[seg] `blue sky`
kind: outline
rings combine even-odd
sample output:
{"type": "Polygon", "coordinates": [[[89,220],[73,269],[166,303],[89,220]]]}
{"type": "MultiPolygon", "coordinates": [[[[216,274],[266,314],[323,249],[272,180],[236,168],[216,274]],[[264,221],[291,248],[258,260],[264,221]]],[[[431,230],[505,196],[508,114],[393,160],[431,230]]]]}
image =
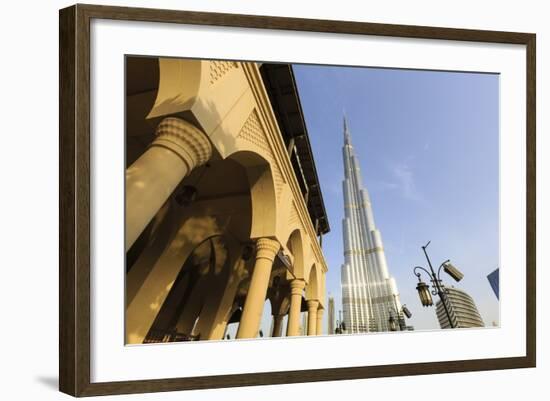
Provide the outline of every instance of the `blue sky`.
{"type": "MultiPolygon", "coordinates": [[[[456,286],[468,292],[474,299],[486,324],[499,321],[499,305],[486,277],[499,263],[498,156],[498,126],[499,84],[498,75],[466,73],[301,65],[294,65],[294,71],[332,232],[323,239],[323,249],[328,265],[327,290],[336,300],[337,309],[341,309],[340,290],[340,269],[343,259],[341,222],[344,214],[342,192],[343,167],[342,154],[342,120],[345,109],[354,147],[360,160],[364,182],[371,196],[376,224],[382,234],[390,273],[396,278],[402,301],[414,313],[410,323],[417,329],[439,329],[434,308],[421,308],[415,288],[417,281],[412,272],[413,266],[426,264],[420,245],[432,240],[428,250],[433,264],[437,265],[449,258],[466,276],[456,286]]],[[[450,285],[455,283],[446,275],[443,282],[450,285]]]]}

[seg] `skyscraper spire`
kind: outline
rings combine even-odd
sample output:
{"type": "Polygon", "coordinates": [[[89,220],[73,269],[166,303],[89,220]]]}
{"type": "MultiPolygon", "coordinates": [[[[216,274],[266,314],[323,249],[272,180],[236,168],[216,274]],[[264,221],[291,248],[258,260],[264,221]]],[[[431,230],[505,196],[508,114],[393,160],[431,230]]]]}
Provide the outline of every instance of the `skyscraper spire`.
{"type": "Polygon", "coordinates": [[[399,295],[395,281],[389,274],[380,231],[376,228],[370,199],[367,189],[363,187],[359,163],[352,146],[346,118],[344,116],[344,140],[343,153],[345,176],[343,184],[345,215],[343,222],[344,256],[345,260],[341,272],[342,298],[345,325],[348,332],[355,333],[378,331],[389,331],[389,317],[401,311],[399,295]]]}
{"type": "Polygon", "coordinates": [[[343,126],[344,140],[344,144],[351,144],[351,138],[348,127],[347,120],[345,113],[344,111],[343,122],[343,126]]]}

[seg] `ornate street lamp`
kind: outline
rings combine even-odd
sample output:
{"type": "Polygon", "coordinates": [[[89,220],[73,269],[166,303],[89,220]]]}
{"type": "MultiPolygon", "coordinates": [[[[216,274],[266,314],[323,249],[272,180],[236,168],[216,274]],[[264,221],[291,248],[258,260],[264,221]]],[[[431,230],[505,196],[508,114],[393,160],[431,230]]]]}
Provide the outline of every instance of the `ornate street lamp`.
{"type": "Polygon", "coordinates": [[[407,318],[410,319],[412,317],[412,313],[410,311],[407,307],[406,305],[402,305],[402,311],[407,318]]]}
{"type": "Polygon", "coordinates": [[[193,184],[188,185],[184,185],[180,190],[175,191],[176,194],[174,198],[178,205],[185,207],[187,207],[196,200],[198,192],[198,185],[201,179],[210,165],[209,163],[206,163],[202,169],[200,173],[193,184]]]}
{"type": "Polygon", "coordinates": [[[447,303],[447,294],[448,292],[443,285],[440,276],[441,268],[457,282],[461,280],[464,276],[456,267],[451,264],[449,259],[445,261],[440,265],[436,275],[426,250],[431,241],[430,241],[422,248],[428,263],[429,271],[423,267],[419,266],[414,267],[413,272],[419,280],[416,288],[418,292],[420,300],[423,306],[433,306],[433,302],[432,295],[438,295],[442,304],[451,328],[456,328],[451,318],[447,303]],[[421,273],[416,270],[423,270],[428,276],[432,284],[432,290],[430,293],[429,285],[421,280],[421,273]]]}
{"type": "Polygon", "coordinates": [[[336,322],[336,325],[335,334],[344,334],[344,333],[346,329],[345,323],[342,318],[342,312],[340,309],[339,314],[339,318],[336,322]]]}
{"type": "Polygon", "coordinates": [[[389,320],[388,320],[390,331],[398,331],[396,330],[405,331],[406,329],[406,323],[403,315],[410,319],[412,317],[412,313],[410,311],[406,306],[407,305],[402,305],[400,309],[398,307],[397,300],[397,296],[393,294],[394,302],[394,308],[390,307],[389,312],[389,320]]]}
{"type": "Polygon", "coordinates": [[[397,326],[394,316],[393,318],[393,314],[390,313],[389,322],[389,327],[391,331],[397,331],[397,326]]]}
{"type": "Polygon", "coordinates": [[[444,271],[452,277],[455,281],[459,282],[464,276],[462,272],[461,272],[454,266],[448,261],[443,265],[443,267],[444,271]]]}
{"type": "Polygon", "coordinates": [[[418,292],[423,307],[432,306],[433,302],[429,287],[426,283],[421,280],[420,275],[421,274],[417,274],[418,279],[419,281],[416,288],[418,292]]]}

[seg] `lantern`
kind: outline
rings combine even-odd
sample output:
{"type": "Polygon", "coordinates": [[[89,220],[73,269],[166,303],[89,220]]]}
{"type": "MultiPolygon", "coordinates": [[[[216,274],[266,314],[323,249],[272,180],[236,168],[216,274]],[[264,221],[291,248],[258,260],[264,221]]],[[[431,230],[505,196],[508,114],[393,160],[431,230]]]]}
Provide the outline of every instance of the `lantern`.
{"type": "Polygon", "coordinates": [[[419,278],[419,281],[416,288],[418,292],[419,296],[420,299],[423,306],[432,306],[433,302],[431,294],[429,288],[430,287],[419,278]]]}
{"type": "Polygon", "coordinates": [[[462,272],[461,272],[454,266],[449,262],[446,262],[443,267],[444,271],[452,277],[455,281],[459,282],[464,276],[462,272]]]}

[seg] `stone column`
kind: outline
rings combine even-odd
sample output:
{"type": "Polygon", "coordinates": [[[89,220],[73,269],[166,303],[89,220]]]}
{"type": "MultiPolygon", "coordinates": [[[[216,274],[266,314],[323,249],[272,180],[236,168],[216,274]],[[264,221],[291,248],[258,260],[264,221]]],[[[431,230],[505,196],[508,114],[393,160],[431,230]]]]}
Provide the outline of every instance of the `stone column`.
{"type": "Polygon", "coordinates": [[[267,238],[259,238],[256,243],[256,258],[251,280],[243,310],[237,334],[237,338],[254,338],[257,336],[261,321],[262,314],[270,278],[273,263],[276,253],[280,250],[280,245],[277,241],[267,238]]]}
{"type": "Polygon", "coordinates": [[[281,337],[282,335],[282,325],[284,317],[284,315],[274,315],[273,318],[273,328],[272,337],[281,337]]]}
{"type": "Polygon", "coordinates": [[[196,167],[207,162],[211,158],[212,148],[209,140],[203,132],[193,125],[181,119],[170,117],[161,121],[156,130],[156,138],[144,154],[139,157],[126,171],[126,250],[128,250],[184,177],[196,167]]]}
{"type": "Polygon", "coordinates": [[[291,291],[290,306],[288,322],[287,329],[287,336],[296,336],[300,335],[299,328],[300,330],[300,319],[302,296],[303,290],[305,287],[305,280],[295,279],[290,282],[291,291]]]}
{"type": "Polygon", "coordinates": [[[321,307],[320,306],[317,310],[317,314],[316,331],[316,335],[322,335],[323,330],[322,325],[323,315],[324,309],[321,307]]]}
{"type": "Polygon", "coordinates": [[[307,301],[308,311],[308,320],[307,335],[309,336],[316,335],[317,321],[317,311],[319,304],[320,303],[316,300],[309,300],[307,301]]]}

